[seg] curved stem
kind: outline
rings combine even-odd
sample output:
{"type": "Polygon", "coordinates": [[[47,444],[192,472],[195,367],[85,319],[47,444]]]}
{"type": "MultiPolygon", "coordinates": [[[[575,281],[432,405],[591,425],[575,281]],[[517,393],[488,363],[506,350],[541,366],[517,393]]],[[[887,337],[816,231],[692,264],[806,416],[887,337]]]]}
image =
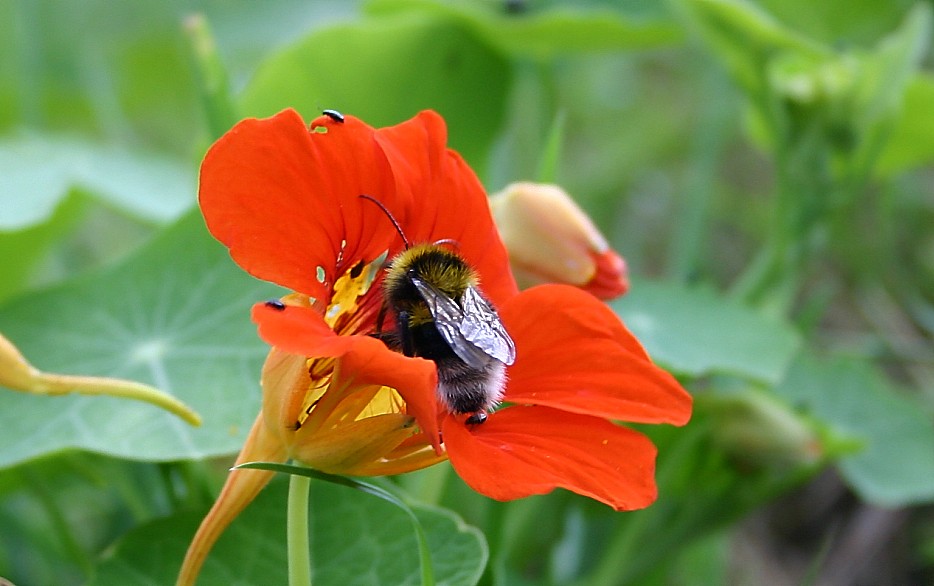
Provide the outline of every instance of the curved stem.
{"type": "Polygon", "coordinates": [[[138,382],[112,378],[45,373],[32,366],[9,339],[0,334],[0,385],[12,390],[36,394],[53,396],[74,393],[89,395],[103,395],[144,401],[162,408],[180,417],[193,426],[199,426],[202,422],[200,416],[177,398],[156,388],[138,382]]]}
{"type": "Polygon", "coordinates": [[[288,559],[289,586],[311,586],[311,563],[309,537],[309,498],[311,478],[292,474],[290,478],[290,484],[288,500],[287,527],[288,559]]]}

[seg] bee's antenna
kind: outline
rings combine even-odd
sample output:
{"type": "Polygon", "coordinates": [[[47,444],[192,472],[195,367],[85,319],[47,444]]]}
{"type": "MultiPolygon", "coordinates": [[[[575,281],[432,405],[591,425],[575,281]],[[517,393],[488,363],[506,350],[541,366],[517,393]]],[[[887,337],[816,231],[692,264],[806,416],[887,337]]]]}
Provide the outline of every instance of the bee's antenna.
{"type": "Polygon", "coordinates": [[[432,244],[437,245],[447,245],[456,250],[459,250],[460,244],[457,240],[450,238],[445,238],[436,241],[432,244]]]}
{"type": "Polygon", "coordinates": [[[360,194],[359,197],[370,201],[376,204],[386,215],[392,223],[403,241],[406,249],[409,249],[411,246],[400,226],[396,219],[381,201],[367,194],[360,194]]]}

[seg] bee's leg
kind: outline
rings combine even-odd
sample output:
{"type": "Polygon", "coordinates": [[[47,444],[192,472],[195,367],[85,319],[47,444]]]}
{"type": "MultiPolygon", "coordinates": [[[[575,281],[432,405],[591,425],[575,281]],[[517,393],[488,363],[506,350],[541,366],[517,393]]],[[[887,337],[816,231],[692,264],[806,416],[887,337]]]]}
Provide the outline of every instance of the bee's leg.
{"type": "Polygon", "coordinates": [[[395,351],[400,351],[400,343],[399,338],[396,332],[390,331],[384,332],[383,327],[387,310],[387,306],[384,304],[381,306],[377,316],[375,331],[367,335],[381,341],[389,348],[395,351]]]}
{"type": "Polygon", "coordinates": [[[473,413],[466,419],[465,423],[469,425],[476,425],[483,424],[488,418],[488,413],[484,410],[480,410],[474,413],[473,413]]]}
{"type": "Polygon", "coordinates": [[[379,310],[376,321],[376,330],[374,336],[379,339],[383,338],[382,337],[382,329],[385,318],[387,307],[386,303],[382,303],[379,310]]]}
{"type": "Polygon", "coordinates": [[[414,342],[409,324],[409,313],[406,311],[399,311],[396,318],[397,330],[397,335],[401,345],[402,353],[406,356],[410,357],[415,356],[415,351],[414,342]]]}

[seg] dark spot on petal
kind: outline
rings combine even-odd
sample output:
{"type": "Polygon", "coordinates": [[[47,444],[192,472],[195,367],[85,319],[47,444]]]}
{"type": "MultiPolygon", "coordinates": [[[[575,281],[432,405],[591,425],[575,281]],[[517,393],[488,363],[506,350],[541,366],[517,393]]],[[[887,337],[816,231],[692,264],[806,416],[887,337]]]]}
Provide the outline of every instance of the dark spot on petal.
{"type": "Polygon", "coordinates": [[[365,266],[364,262],[361,259],[356,265],[351,268],[350,273],[350,278],[354,279],[358,278],[362,273],[365,266]]]}

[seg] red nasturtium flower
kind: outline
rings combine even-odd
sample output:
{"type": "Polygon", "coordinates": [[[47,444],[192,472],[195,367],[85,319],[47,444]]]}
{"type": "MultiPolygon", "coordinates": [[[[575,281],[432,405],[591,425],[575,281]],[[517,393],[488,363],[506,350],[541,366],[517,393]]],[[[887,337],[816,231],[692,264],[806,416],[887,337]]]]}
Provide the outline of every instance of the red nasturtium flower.
{"type": "MultiPolygon", "coordinates": [[[[683,424],[691,417],[691,398],[670,375],[655,365],[614,313],[590,294],[567,285],[542,285],[519,293],[480,182],[459,155],[446,147],[446,127],[440,116],[428,110],[397,126],[376,130],[355,118],[318,117],[307,127],[296,111],[286,110],[271,118],[244,120],[214,144],[205,157],[201,170],[200,203],[210,232],[229,248],[234,260],[253,275],[296,291],[278,302],[257,304],[252,310],[261,337],[273,347],[262,372],[263,408],[237,461],[293,459],[327,472],[352,475],[384,475],[416,470],[448,458],[465,483],[493,499],[508,500],[565,488],[625,511],[645,507],[656,499],[654,468],[656,449],[645,436],[611,421],[683,424]],[[361,193],[376,199],[390,212],[412,244],[446,240],[478,272],[481,289],[494,305],[516,346],[517,358],[506,374],[505,405],[482,424],[466,425],[466,415],[447,414],[436,396],[437,376],[434,362],[397,353],[372,334],[383,302],[380,288],[384,264],[405,247],[387,214],[361,193]]],[[[271,473],[257,470],[233,470],[217,502],[195,536],[179,578],[180,584],[192,583],[208,551],[221,532],[269,480],[271,473]]]]}

